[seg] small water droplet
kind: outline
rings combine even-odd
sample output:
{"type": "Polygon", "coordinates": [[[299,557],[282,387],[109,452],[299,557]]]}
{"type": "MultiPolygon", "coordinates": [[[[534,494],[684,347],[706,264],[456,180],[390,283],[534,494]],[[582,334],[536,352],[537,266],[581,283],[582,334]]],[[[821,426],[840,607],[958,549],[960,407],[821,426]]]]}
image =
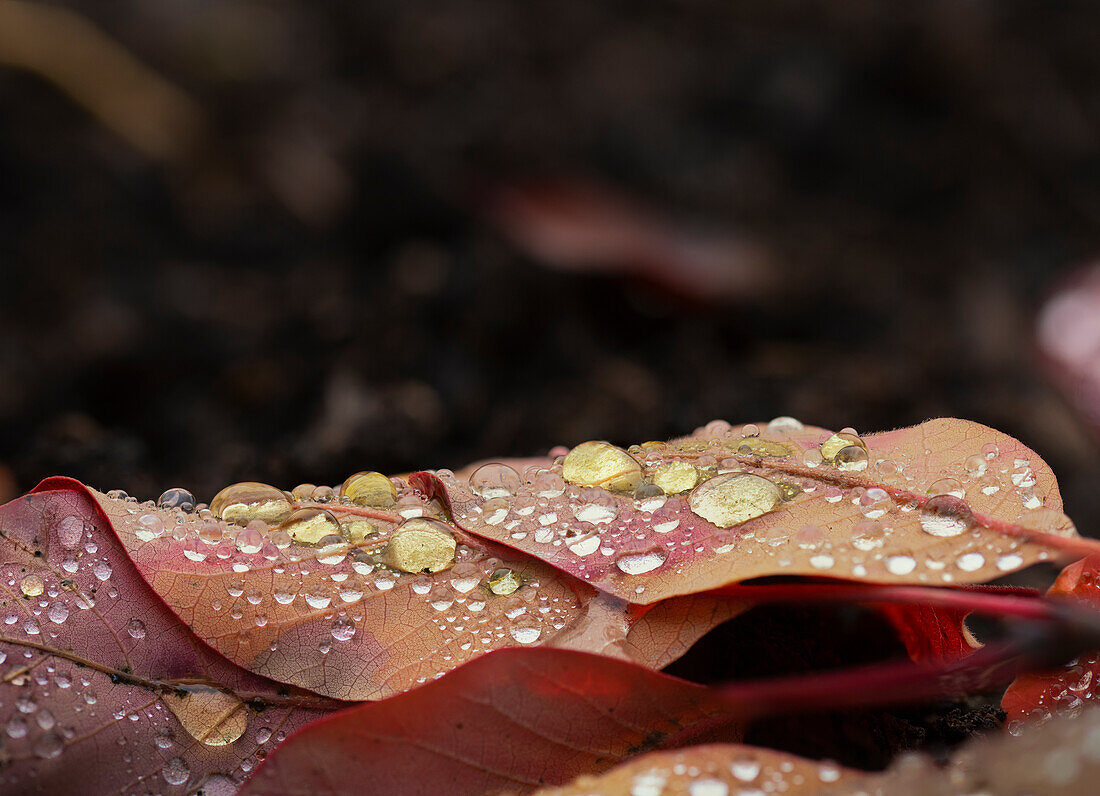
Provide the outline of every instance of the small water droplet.
{"type": "Polygon", "coordinates": [[[650,573],[662,566],[667,558],[667,553],[661,548],[654,548],[645,551],[628,553],[617,558],[615,562],[618,569],[629,575],[638,575],[650,573]]]}
{"type": "Polygon", "coordinates": [[[334,619],[331,631],[331,634],[336,641],[347,641],[354,637],[356,632],[356,628],[353,620],[347,617],[341,617],[339,616],[334,619]]]}
{"type": "Polygon", "coordinates": [[[515,641],[521,644],[533,644],[541,637],[541,625],[537,618],[525,613],[513,619],[509,628],[509,633],[515,641]]]}
{"type": "Polygon", "coordinates": [[[325,509],[314,506],[296,509],[289,514],[279,527],[290,536],[292,540],[300,544],[309,545],[316,545],[327,537],[341,535],[341,526],[333,513],[325,509]]]}
{"type": "Polygon", "coordinates": [[[469,482],[471,490],[485,500],[496,498],[508,498],[514,496],[519,490],[521,486],[521,480],[519,474],[511,467],[501,463],[492,462],[483,465],[478,468],[470,475],[469,482]]]}
{"type": "Polygon", "coordinates": [[[63,547],[71,549],[77,547],[82,539],[85,528],[84,522],[81,517],[75,515],[71,515],[62,519],[58,524],[57,532],[59,540],[63,547]]]}
{"type": "Polygon", "coordinates": [[[165,762],[161,770],[162,777],[170,785],[181,785],[187,782],[190,775],[190,769],[187,763],[181,757],[176,757],[165,762]]]}
{"type": "Polygon", "coordinates": [[[51,604],[47,613],[50,621],[56,624],[63,624],[68,617],[70,612],[68,607],[64,602],[56,601],[51,604]]]}
{"type": "Polygon", "coordinates": [[[959,497],[949,494],[939,494],[928,499],[922,508],[920,516],[921,527],[928,534],[939,537],[952,537],[960,535],[973,527],[975,520],[969,505],[959,497]]]}
{"type": "Polygon", "coordinates": [[[180,509],[181,511],[189,513],[194,511],[196,504],[196,500],[193,494],[187,490],[179,487],[175,487],[167,490],[162,493],[157,500],[157,504],[160,508],[169,509],[180,509]]]}
{"type": "Polygon", "coordinates": [[[907,575],[914,571],[916,566],[916,562],[912,557],[904,555],[896,555],[886,559],[886,566],[889,572],[895,575],[902,576],[907,575]]]}
{"type": "Polygon", "coordinates": [[[135,618],[131,620],[127,627],[127,630],[130,636],[135,639],[141,639],[145,637],[146,633],[146,625],[140,620],[135,618]]]}

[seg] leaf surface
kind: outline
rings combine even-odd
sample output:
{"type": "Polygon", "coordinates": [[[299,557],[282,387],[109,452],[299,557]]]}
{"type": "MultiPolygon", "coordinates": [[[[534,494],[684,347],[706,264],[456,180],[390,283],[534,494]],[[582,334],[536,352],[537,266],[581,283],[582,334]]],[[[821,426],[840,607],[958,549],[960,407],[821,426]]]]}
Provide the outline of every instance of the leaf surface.
{"type": "Polygon", "coordinates": [[[69,479],[51,479],[37,491],[0,507],[0,756],[0,791],[7,793],[99,793],[160,791],[169,786],[232,789],[286,734],[340,705],[258,677],[228,662],[199,641],[157,597],[138,574],[96,504],[69,479]]]}
{"type": "Polygon", "coordinates": [[[863,437],[842,436],[782,418],[762,428],[752,424],[736,430],[718,420],[686,438],[607,453],[607,443],[586,443],[546,466],[496,477],[515,485],[504,495],[462,478],[421,472],[409,480],[447,503],[457,524],[468,532],[529,553],[609,594],[640,604],[713,589],[729,583],[766,575],[808,575],[878,582],[946,584],[981,582],[1051,556],[1049,545],[1073,546],[1077,532],[1063,515],[1055,477],[1043,461],[1019,441],[980,424],[956,419],[934,419],[918,426],[863,437]],[[605,446],[591,450],[577,483],[570,483],[570,458],[586,446],[605,446]],[[677,494],[663,495],[661,482],[677,494]]]}
{"type": "MultiPolygon", "coordinates": [[[[691,597],[657,611],[643,612],[521,552],[477,539],[460,539],[454,565],[435,573],[408,574],[378,561],[403,518],[369,517],[375,530],[363,540],[318,547],[295,544],[286,535],[277,547],[275,534],[115,499],[91,490],[146,581],[195,633],[224,655],[250,671],[342,700],[381,699],[407,690],[491,650],[517,646],[561,646],[628,658],[652,667],[662,667],[680,655],[705,631],[745,609],[742,602],[691,597]]],[[[333,507],[356,522],[365,519],[351,507],[333,507]]]]}
{"type": "MultiPolygon", "coordinates": [[[[546,785],[566,783],[580,774],[606,770],[625,758],[654,747],[673,734],[723,713],[726,709],[712,690],[622,661],[564,650],[542,649],[513,649],[494,652],[456,669],[435,682],[384,701],[368,703],[319,721],[288,739],[277,755],[271,755],[242,793],[247,794],[429,793],[478,794],[501,789],[524,792],[546,785]]],[[[727,736],[739,734],[730,727],[727,736]]]]}

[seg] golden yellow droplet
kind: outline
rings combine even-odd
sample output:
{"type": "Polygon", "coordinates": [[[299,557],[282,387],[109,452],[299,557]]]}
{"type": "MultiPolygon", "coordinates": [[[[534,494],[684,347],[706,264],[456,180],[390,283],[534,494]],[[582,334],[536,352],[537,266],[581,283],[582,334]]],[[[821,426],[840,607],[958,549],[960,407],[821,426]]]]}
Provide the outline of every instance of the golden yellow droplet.
{"type": "Polygon", "coordinates": [[[646,452],[650,452],[659,451],[667,447],[667,443],[659,441],[648,441],[641,443],[640,447],[646,452]]]}
{"type": "Polygon", "coordinates": [[[394,532],[381,556],[382,562],[391,568],[410,573],[434,573],[450,567],[454,562],[457,544],[448,526],[438,521],[424,518],[412,518],[401,524],[394,532]]]}
{"type": "Polygon", "coordinates": [[[220,491],[210,503],[210,509],[214,515],[227,522],[244,525],[253,520],[258,519],[270,525],[277,525],[289,515],[293,506],[287,494],[273,486],[256,482],[241,482],[227,487],[220,491]]]}
{"type": "Polygon", "coordinates": [[[840,432],[833,435],[823,442],[820,448],[821,455],[827,462],[834,463],[840,451],[850,446],[857,446],[866,450],[866,446],[862,439],[856,435],[845,432],[840,432]]]}
{"type": "Polygon", "coordinates": [[[365,538],[374,534],[377,530],[375,525],[371,521],[356,517],[351,517],[344,519],[341,523],[341,531],[344,537],[349,541],[353,543],[357,543],[362,542],[365,538]]]}
{"type": "Polygon", "coordinates": [[[778,481],[776,484],[784,501],[789,501],[802,492],[801,487],[793,483],[785,481],[778,481]]]}
{"type": "Polygon", "coordinates": [[[642,472],[640,464],[624,450],[607,442],[597,441],[590,441],[579,444],[570,451],[563,462],[563,478],[569,483],[587,486],[598,486],[615,491],[633,491],[642,482],[642,472]]]}
{"type": "Polygon", "coordinates": [[[38,574],[30,574],[21,579],[20,586],[21,590],[24,595],[28,597],[37,597],[44,593],[44,581],[38,574]]]}
{"type": "Polygon", "coordinates": [[[730,447],[734,448],[739,455],[751,455],[772,458],[788,458],[791,454],[790,446],[756,437],[746,437],[730,443],[730,447]]]}
{"type": "Polygon", "coordinates": [[[185,730],[195,739],[209,746],[226,746],[238,740],[247,729],[248,717],[244,703],[234,695],[209,686],[188,684],[181,686],[161,698],[176,717],[185,730]]]}
{"type": "Polygon", "coordinates": [[[360,506],[378,508],[387,508],[395,504],[397,497],[396,489],[393,483],[388,477],[381,473],[373,471],[363,471],[354,474],[346,479],[341,490],[341,496],[360,506]]]}
{"type": "Polygon", "coordinates": [[[316,507],[305,507],[293,511],[283,522],[279,527],[289,535],[292,540],[300,544],[312,545],[316,544],[325,537],[341,533],[341,526],[333,514],[327,510],[316,507]]]}
{"type": "Polygon", "coordinates": [[[680,460],[666,461],[659,465],[654,473],[652,480],[655,485],[659,487],[667,494],[677,494],[694,489],[698,482],[698,471],[691,463],[680,460]]]}
{"type": "Polygon", "coordinates": [[[714,477],[697,488],[689,497],[689,507],[697,515],[722,528],[735,526],[773,511],[782,502],[782,495],[776,484],[766,478],[751,473],[734,473],[714,477]]]}
{"type": "Polygon", "coordinates": [[[489,589],[493,594],[500,596],[505,596],[510,595],[517,591],[523,584],[523,579],[514,570],[507,568],[498,568],[491,573],[488,583],[489,589]]]}

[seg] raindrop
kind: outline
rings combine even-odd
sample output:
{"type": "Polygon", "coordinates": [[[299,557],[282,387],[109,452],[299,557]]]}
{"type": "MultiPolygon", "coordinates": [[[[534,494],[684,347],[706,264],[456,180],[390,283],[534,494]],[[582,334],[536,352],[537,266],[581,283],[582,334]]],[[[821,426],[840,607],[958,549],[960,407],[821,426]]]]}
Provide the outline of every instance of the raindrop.
{"type": "Polygon", "coordinates": [[[101,581],[107,581],[111,576],[113,571],[111,566],[108,561],[103,560],[101,561],[97,561],[93,566],[93,573],[96,578],[101,581]]]}
{"type": "Polygon", "coordinates": [[[197,562],[204,561],[208,555],[203,542],[197,537],[192,537],[187,539],[183,546],[183,552],[185,557],[189,560],[197,562]]]}
{"type": "Polygon", "coordinates": [[[959,556],[956,562],[957,567],[962,571],[971,572],[979,570],[985,563],[985,558],[981,553],[973,552],[969,552],[959,556]]]}
{"type": "Polygon", "coordinates": [[[290,513],[280,525],[280,529],[288,534],[292,540],[300,544],[315,545],[326,537],[340,534],[341,528],[338,521],[331,511],[317,507],[298,508],[290,513]]]}
{"type": "Polygon", "coordinates": [[[162,777],[170,785],[181,785],[187,782],[191,772],[187,763],[181,757],[176,757],[165,762],[161,770],[162,777]]]}
{"type": "Polygon", "coordinates": [[[974,517],[967,503],[958,497],[948,494],[939,494],[928,499],[922,508],[920,516],[921,527],[928,534],[939,537],[952,537],[961,535],[975,525],[974,517]]]}
{"type": "Polygon", "coordinates": [[[62,519],[58,524],[57,532],[59,540],[63,547],[68,548],[74,548],[78,546],[83,536],[84,530],[84,520],[80,517],[73,514],[62,519]]]}
{"type": "Polygon", "coordinates": [[[788,416],[781,416],[775,418],[768,423],[766,429],[769,433],[776,434],[783,434],[799,432],[804,429],[803,424],[795,418],[788,416]]]}
{"type": "Polygon", "coordinates": [[[859,445],[849,445],[838,451],[834,459],[834,464],[840,469],[846,471],[862,471],[867,469],[869,462],[868,454],[866,449],[859,445]]]}
{"type": "Polygon", "coordinates": [[[579,557],[584,557],[594,553],[600,548],[601,539],[597,533],[593,532],[587,534],[583,534],[578,537],[574,541],[566,540],[567,545],[569,550],[579,557]]]}
{"type": "Polygon", "coordinates": [[[20,588],[24,596],[29,597],[36,597],[42,595],[44,591],[44,581],[38,574],[29,574],[21,579],[20,584],[20,588]]]}
{"type": "Polygon", "coordinates": [[[189,491],[180,487],[175,487],[167,490],[162,493],[157,500],[157,504],[160,508],[167,509],[172,509],[177,508],[184,512],[190,513],[194,511],[196,504],[195,496],[189,491]]]}
{"type": "Polygon", "coordinates": [[[181,726],[195,739],[209,746],[224,746],[234,743],[247,729],[248,716],[244,703],[235,696],[210,686],[189,684],[179,686],[161,698],[180,722],[181,726]]]}
{"type": "Polygon", "coordinates": [[[45,759],[50,759],[58,757],[64,749],[63,741],[55,732],[47,732],[40,736],[34,743],[32,748],[35,755],[40,758],[45,759]]]}
{"type": "Polygon", "coordinates": [[[68,607],[64,602],[56,601],[51,604],[47,613],[50,621],[56,624],[63,624],[68,617],[70,612],[68,607]]]}
{"type": "Polygon", "coordinates": [[[531,615],[526,613],[517,617],[513,620],[509,629],[509,633],[515,641],[521,644],[533,644],[541,637],[541,625],[538,619],[531,615]]]}
{"type": "Polygon", "coordinates": [[[447,568],[454,563],[457,544],[448,526],[439,521],[423,518],[412,518],[405,521],[395,529],[381,556],[383,563],[394,569],[415,574],[437,572],[447,568]]]}
{"type": "Polygon", "coordinates": [[[141,515],[138,519],[134,534],[140,541],[147,542],[164,535],[164,525],[162,519],[156,514],[148,513],[141,515]]]}
{"type": "Polygon", "coordinates": [[[383,474],[375,471],[363,471],[354,474],[346,479],[341,489],[341,496],[352,503],[360,506],[384,509],[394,505],[397,498],[396,488],[391,480],[383,474]]]}
{"type": "Polygon", "coordinates": [[[26,720],[19,716],[13,716],[7,723],[5,729],[8,736],[14,739],[25,737],[28,730],[28,726],[26,720]]]}
{"type": "Polygon", "coordinates": [[[146,626],[140,619],[132,619],[128,625],[127,630],[130,636],[135,639],[141,639],[145,637],[146,633],[146,626]]]}
{"type": "Polygon", "coordinates": [[[772,511],[781,503],[782,497],[779,489],[773,482],[761,476],[745,473],[735,473],[716,476],[696,488],[689,498],[689,506],[692,512],[719,527],[726,528],[741,524],[772,511]]]}
{"type": "Polygon", "coordinates": [[[968,475],[974,478],[978,478],[986,474],[988,467],[988,462],[984,456],[978,455],[973,455],[964,460],[964,468],[968,475]]]}
{"type": "Polygon", "coordinates": [[[602,441],[588,441],[574,447],[566,456],[563,463],[563,478],[570,483],[585,486],[600,486],[610,490],[633,492],[642,481],[641,465],[623,449],[602,441]]]}
{"type": "Polygon", "coordinates": [[[263,545],[264,537],[260,531],[253,523],[249,523],[249,525],[238,533],[236,537],[236,548],[243,553],[251,555],[259,552],[263,545]]]}
{"type": "Polygon", "coordinates": [[[674,460],[661,463],[653,473],[653,485],[657,486],[666,494],[679,494],[694,489],[698,482],[699,472],[691,463],[680,460],[674,460]]]}
{"type": "Polygon", "coordinates": [[[461,594],[465,594],[476,588],[481,578],[481,570],[475,565],[469,562],[464,562],[455,565],[451,571],[451,584],[454,589],[461,594]]]}
{"type": "Polygon", "coordinates": [[[331,633],[334,639],[341,642],[349,640],[354,637],[356,630],[354,622],[349,617],[338,617],[334,619],[331,633]]]}
{"type": "Polygon", "coordinates": [[[912,557],[904,555],[897,555],[886,559],[886,566],[888,571],[892,574],[899,576],[907,575],[914,571],[916,566],[916,562],[912,557]]]}
{"type": "Polygon", "coordinates": [[[667,558],[667,554],[661,547],[649,550],[624,554],[615,560],[615,565],[623,572],[630,575],[640,575],[654,571],[664,564],[667,558]]]}
{"type": "Polygon", "coordinates": [[[513,594],[523,585],[523,581],[520,575],[510,568],[498,568],[490,574],[488,582],[489,590],[494,594],[500,596],[505,596],[513,594]]]}
{"type": "Polygon", "coordinates": [[[470,475],[469,482],[471,490],[485,500],[496,498],[507,498],[515,495],[520,490],[521,482],[519,474],[510,466],[500,463],[487,463],[478,468],[470,475]]]}
{"type": "Polygon", "coordinates": [[[220,491],[210,503],[210,508],[214,515],[226,522],[244,525],[256,518],[270,525],[277,525],[287,517],[292,509],[292,504],[286,493],[272,486],[256,482],[241,482],[227,487],[220,491]]]}
{"type": "Polygon", "coordinates": [[[761,767],[759,762],[755,758],[747,757],[737,758],[731,762],[730,769],[733,776],[737,779],[743,782],[751,782],[757,778],[760,772],[761,767]]]}
{"type": "Polygon", "coordinates": [[[1006,554],[999,557],[996,562],[997,568],[1002,571],[1008,571],[1013,570],[1019,567],[1023,564],[1023,559],[1020,555],[1014,554],[1006,554]]]}

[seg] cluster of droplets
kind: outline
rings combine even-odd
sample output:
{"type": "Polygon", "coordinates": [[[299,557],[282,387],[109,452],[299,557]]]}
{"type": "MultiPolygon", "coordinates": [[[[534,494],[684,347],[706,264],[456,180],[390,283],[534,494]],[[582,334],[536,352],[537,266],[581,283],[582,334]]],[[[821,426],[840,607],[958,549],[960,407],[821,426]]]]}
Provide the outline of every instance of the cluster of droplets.
{"type": "MultiPolygon", "coordinates": [[[[762,428],[754,424],[738,427],[714,420],[688,438],[667,443],[649,442],[623,449],[603,441],[582,442],[545,468],[533,467],[521,474],[502,462],[486,464],[470,475],[470,490],[479,500],[455,508],[478,532],[533,551],[560,567],[595,582],[617,571],[629,575],[682,571],[684,562],[708,553],[726,554],[745,544],[773,558],[775,570],[802,564],[826,574],[904,577],[918,581],[949,582],[1016,570],[1028,560],[1045,559],[1047,552],[1016,537],[987,530],[975,515],[972,505],[988,507],[1025,529],[1067,536],[1076,532],[1065,514],[1047,507],[1029,460],[1004,455],[994,442],[980,448],[929,470],[930,451],[903,450],[880,456],[852,427],[817,436],[793,418],[778,418],[762,428]],[[791,527],[762,526],[749,523],[802,496],[835,505],[836,519],[791,527]],[[916,552],[887,543],[894,528],[916,526],[932,538],[916,552]]],[[[635,591],[643,595],[647,585],[638,581],[635,591]]]]}

